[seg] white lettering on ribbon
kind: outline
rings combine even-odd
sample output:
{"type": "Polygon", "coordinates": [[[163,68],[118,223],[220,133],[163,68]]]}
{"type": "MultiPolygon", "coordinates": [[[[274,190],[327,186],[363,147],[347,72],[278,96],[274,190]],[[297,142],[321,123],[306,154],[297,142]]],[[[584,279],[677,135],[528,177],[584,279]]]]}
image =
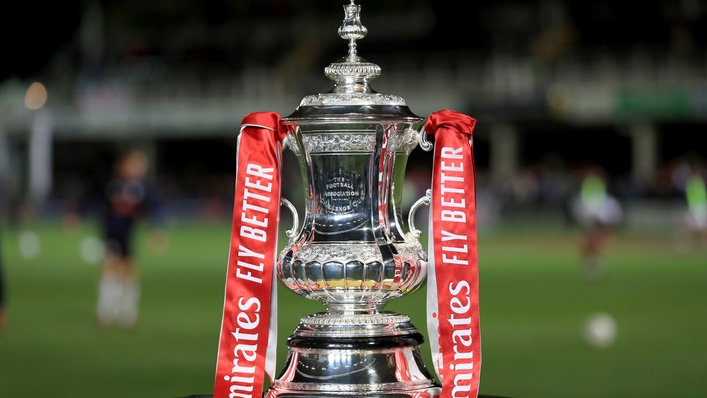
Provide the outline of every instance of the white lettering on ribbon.
{"type": "MultiPolygon", "coordinates": [[[[249,283],[264,284],[261,274],[264,269],[264,262],[258,261],[266,258],[265,254],[252,249],[247,246],[247,241],[265,242],[268,237],[266,228],[269,223],[269,210],[265,205],[271,201],[270,197],[261,193],[271,193],[274,168],[266,168],[254,163],[249,163],[246,167],[245,186],[251,189],[244,189],[241,196],[242,206],[241,220],[242,224],[238,235],[242,238],[238,248],[238,258],[235,277],[249,283]]],[[[230,333],[236,342],[233,352],[233,366],[231,370],[231,375],[224,376],[224,380],[231,382],[229,398],[252,398],[253,386],[256,368],[254,364],[257,354],[259,336],[257,332],[253,332],[260,324],[261,301],[255,297],[246,298],[241,297],[238,301],[238,307],[239,311],[236,316],[238,328],[230,333]]],[[[257,248],[263,246],[256,243],[257,248]]]]}

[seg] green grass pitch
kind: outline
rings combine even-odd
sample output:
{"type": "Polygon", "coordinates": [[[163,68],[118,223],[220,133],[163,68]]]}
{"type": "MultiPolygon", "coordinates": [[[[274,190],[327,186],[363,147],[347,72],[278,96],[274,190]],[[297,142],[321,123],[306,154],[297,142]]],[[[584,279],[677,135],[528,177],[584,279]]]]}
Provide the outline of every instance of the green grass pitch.
{"type": "MultiPolygon", "coordinates": [[[[674,251],[670,235],[619,234],[606,255],[607,275],[600,281],[588,282],[580,276],[576,236],[568,231],[537,233],[503,231],[480,237],[480,295],[483,363],[481,393],[521,398],[577,397],[707,397],[707,251],[696,249],[686,254],[674,251]],[[582,339],[581,329],[587,315],[601,311],[614,317],[619,328],[614,343],[605,348],[593,347],[582,339]]],[[[226,223],[180,222],[169,227],[170,247],[163,253],[153,253],[139,236],[138,254],[143,290],[139,325],[135,331],[97,329],[94,312],[99,267],[80,259],[81,240],[96,232],[89,224],[78,231],[65,231],[53,223],[12,228],[5,226],[1,235],[10,317],[9,327],[0,337],[0,397],[171,398],[212,391],[230,227],[226,223]],[[18,244],[22,230],[35,231],[42,246],[36,258],[22,258],[18,244]]],[[[279,302],[280,347],[278,362],[281,368],[286,354],[285,340],[302,315],[322,311],[323,307],[281,288],[279,302]]],[[[392,302],[387,309],[408,314],[425,335],[424,289],[412,295],[392,302]]],[[[429,345],[422,347],[429,365],[429,345]]]]}

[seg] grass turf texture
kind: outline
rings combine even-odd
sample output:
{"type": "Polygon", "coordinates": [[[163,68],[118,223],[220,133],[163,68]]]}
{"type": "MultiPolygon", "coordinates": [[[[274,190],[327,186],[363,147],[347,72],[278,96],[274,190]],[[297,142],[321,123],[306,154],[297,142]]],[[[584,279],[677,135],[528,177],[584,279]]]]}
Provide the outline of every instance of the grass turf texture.
{"type": "MultiPolygon", "coordinates": [[[[481,393],[521,398],[546,397],[706,397],[707,389],[707,252],[698,249],[684,255],[673,250],[670,236],[620,234],[606,254],[607,276],[598,282],[586,282],[580,275],[576,236],[567,232],[526,233],[515,231],[480,237],[480,297],[484,363],[481,378],[481,393]],[[607,348],[592,347],[582,339],[581,328],[586,316],[599,310],[611,314],[619,326],[615,342],[607,348]]],[[[171,226],[169,250],[158,254],[148,250],[143,229],[137,247],[143,290],[140,320],[136,331],[101,330],[95,325],[94,312],[99,267],[82,261],[79,252],[81,240],[95,232],[88,224],[79,231],[65,232],[58,225],[44,224],[23,227],[38,234],[42,248],[37,258],[23,259],[18,248],[20,229],[4,227],[1,235],[10,314],[9,328],[0,337],[0,397],[175,397],[212,392],[230,226],[224,223],[184,222],[171,226]]],[[[280,288],[279,310],[280,324],[279,369],[286,355],[285,340],[302,315],[322,311],[322,306],[280,288]]],[[[424,289],[412,295],[392,302],[387,309],[409,314],[425,335],[424,289]]],[[[429,345],[422,347],[429,365],[429,345]]]]}

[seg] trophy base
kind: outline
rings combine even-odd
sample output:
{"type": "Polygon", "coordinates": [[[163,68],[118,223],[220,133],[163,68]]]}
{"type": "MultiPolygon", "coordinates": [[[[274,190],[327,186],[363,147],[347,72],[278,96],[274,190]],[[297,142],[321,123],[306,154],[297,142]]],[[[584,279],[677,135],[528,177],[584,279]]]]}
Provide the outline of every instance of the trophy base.
{"type": "Polygon", "coordinates": [[[390,313],[340,317],[340,322],[336,322],[337,314],[319,314],[305,318],[288,340],[289,352],[285,368],[266,394],[267,398],[339,397],[346,396],[392,398],[432,398],[440,395],[441,389],[423,363],[419,347],[423,339],[406,316],[390,313]],[[401,321],[396,324],[375,322],[376,320],[401,321]]]}

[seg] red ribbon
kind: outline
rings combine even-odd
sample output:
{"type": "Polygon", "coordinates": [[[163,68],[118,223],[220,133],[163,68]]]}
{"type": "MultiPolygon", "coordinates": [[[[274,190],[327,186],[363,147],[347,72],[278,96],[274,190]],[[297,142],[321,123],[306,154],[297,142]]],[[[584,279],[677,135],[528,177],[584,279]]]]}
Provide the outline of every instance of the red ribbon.
{"type": "Polygon", "coordinates": [[[272,112],[250,113],[242,122],[237,151],[237,168],[232,231],[225,291],[224,307],[219,344],[214,390],[214,398],[244,398],[261,397],[263,389],[264,371],[274,381],[276,336],[276,287],[274,265],[277,259],[279,218],[281,187],[281,144],[286,132],[281,126],[279,114],[272,112]]]}
{"type": "Polygon", "coordinates": [[[478,263],[475,178],[472,148],[470,144],[476,120],[468,116],[452,111],[445,110],[431,114],[423,130],[435,136],[435,150],[432,183],[432,194],[430,231],[432,256],[428,268],[428,329],[434,365],[442,383],[441,398],[456,397],[476,397],[478,392],[481,356],[478,291],[478,263]]]}

